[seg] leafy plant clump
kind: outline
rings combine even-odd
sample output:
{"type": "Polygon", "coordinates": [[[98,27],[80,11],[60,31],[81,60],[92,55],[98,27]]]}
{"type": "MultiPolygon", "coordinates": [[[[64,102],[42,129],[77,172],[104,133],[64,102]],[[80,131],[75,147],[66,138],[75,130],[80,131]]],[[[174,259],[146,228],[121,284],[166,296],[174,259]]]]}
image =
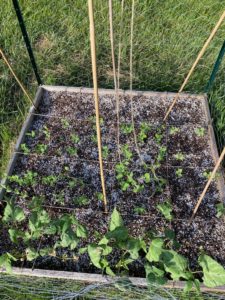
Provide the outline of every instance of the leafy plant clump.
{"type": "MultiPolygon", "coordinates": [[[[148,283],[164,285],[170,278],[173,280],[183,280],[186,282],[185,291],[190,291],[194,286],[198,291],[200,287],[199,275],[197,279],[195,274],[203,274],[202,279],[204,284],[209,287],[213,287],[225,284],[225,271],[223,267],[209,256],[202,252],[199,257],[199,271],[192,272],[187,259],[178,253],[180,245],[176,241],[174,232],[170,229],[166,229],[163,236],[159,237],[153,235],[149,243],[147,236],[134,237],[130,235],[119,212],[114,208],[109,225],[108,231],[103,236],[99,236],[98,241],[88,244],[84,247],[79,247],[80,242],[88,239],[88,230],[72,215],[64,214],[56,218],[52,218],[47,211],[42,208],[42,203],[41,199],[33,198],[29,207],[33,209],[29,219],[27,228],[24,232],[19,229],[19,224],[23,224],[27,217],[21,208],[16,205],[13,201],[9,201],[5,207],[3,220],[8,226],[8,230],[11,241],[16,244],[21,240],[25,246],[25,252],[18,255],[13,255],[7,252],[0,256],[0,266],[10,272],[12,263],[18,260],[26,260],[31,261],[41,256],[57,256],[57,249],[63,248],[67,248],[74,252],[74,256],[66,259],[78,260],[80,256],[87,252],[93,265],[107,274],[113,276],[120,274],[129,274],[129,268],[133,263],[141,261],[144,267],[148,283]],[[32,247],[34,240],[38,241],[42,236],[54,236],[55,243],[51,247],[39,248],[32,247]],[[112,263],[110,257],[115,251],[121,254],[116,263],[112,263]]],[[[171,220],[171,212],[167,203],[158,207],[166,217],[171,220]]],[[[138,209],[137,213],[143,212],[138,209]]]]}

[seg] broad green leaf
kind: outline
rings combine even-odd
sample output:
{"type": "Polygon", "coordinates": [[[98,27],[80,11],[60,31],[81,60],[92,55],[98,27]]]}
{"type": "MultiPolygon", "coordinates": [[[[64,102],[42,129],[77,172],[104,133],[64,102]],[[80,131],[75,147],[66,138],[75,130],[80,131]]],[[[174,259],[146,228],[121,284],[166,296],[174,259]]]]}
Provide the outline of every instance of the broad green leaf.
{"type": "Polygon", "coordinates": [[[151,262],[158,262],[160,259],[160,255],[161,255],[163,250],[162,248],[164,243],[163,239],[157,238],[155,239],[153,239],[150,245],[148,253],[146,255],[146,259],[151,262]]]}
{"type": "Polygon", "coordinates": [[[162,261],[163,261],[165,270],[169,273],[170,273],[173,280],[178,280],[181,278],[182,278],[189,280],[193,278],[192,273],[188,272],[187,269],[188,265],[187,263],[187,259],[173,250],[163,250],[161,257],[162,261]]]}
{"type": "Polygon", "coordinates": [[[18,238],[22,236],[22,232],[20,230],[11,228],[8,230],[10,238],[13,243],[18,243],[18,238]]]}
{"type": "Polygon", "coordinates": [[[101,260],[102,248],[95,244],[91,244],[89,245],[88,246],[88,253],[91,260],[94,266],[96,266],[96,267],[101,269],[102,267],[100,263],[101,260]]]}
{"type": "Polygon", "coordinates": [[[65,248],[70,247],[71,251],[72,250],[76,248],[79,241],[77,237],[72,230],[68,231],[67,233],[63,233],[61,236],[61,240],[60,245],[65,248]]]}
{"type": "Polygon", "coordinates": [[[112,252],[113,248],[107,245],[102,245],[102,250],[103,248],[102,255],[106,256],[110,254],[112,252]]]}
{"type": "Polygon", "coordinates": [[[54,251],[50,248],[43,248],[39,250],[39,252],[40,256],[46,256],[53,252],[54,251]]]}
{"type": "Polygon", "coordinates": [[[204,254],[202,254],[199,258],[199,265],[202,267],[203,271],[203,283],[208,287],[214,287],[221,286],[225,284],[225,269],[217,262],[209,256],[204,254]]]}
{"type": "Polygon", "coordinates": [[[37,251],[31,248],[27,248],[26,251],[27,260],[30,261],[31,261],[37,258],[39,255],[37,251]]]}
{"type": "Polygon", "coordinates": [[[161,285],[165,284],[167,281],[168,280],[164,277],[165,275],[165,271],[158,268],[147,263],[145,266],[146,278],[148,283],[151,284],[155,283],[161,285]]]}
{"type": "Polygon", "coordinates": [[[44,233],[48,235],[52,235],[56,234],[57,230],[56,226],[54,225],[49,224],[49,226],[45,228],[44,233]]]}
{"type": "Polygon", "coordinates": [[[111,276],[115,276],[115,274],[108,265],[106,268],[106,274],[110,275],[111,276]]]}
{"type": "Polygon", "coordinates": [[[114,239],[118,242],[126,241],[128,238],[128,231],[126,227],[116,227],[114,230],[107,233],[106,236],[107,239],[113,238],[114,239]]]}
{"type": "Polygon", "coordinates": [[[139,252],[142,248],[142,245],[139,239],[129,238],[127,242],[127,243],[126,247],[130,254],[132,259],[134,259],[134,260],[139,258],[139,252]]]}
{"type": "Polygon", "coordinates": [[[170,221],[173,219],[172,212],[172,206],[170,202],[167,201],[163,203],[157,205],[157,208],[162,214],[165,218],[166,219],[170,221]]]}
{"type": "Polygon", "coordinates": [[[120,214],[117,210],[115,207],[111,216],[110,227],[109,226],[110,231],[112,231],[118,227],[122,227],[123,226],[123,222],[122,218],[120,214]]]}
{"type": "Polygon", "coordinates": [[[85,227],[79,224],[78,226],[77,224],[76,232],[77,236],[82,238],[86,238],[87,236],[87,231],[85,227]]]}
{"type": "Polygon", "coordinates": [[[23,211],[20,207],[16,207],[12,202],[8,202],[5,208],[4,213],[3,221],[8,222],[12,221],[15,222],[20,222],[24,220],[25,218],[24,212],[23,211]]]}
{"type": "Polygon", "coordinates": [[[5,268],[7,273],[11,273],[12,269],[11,263],[12,261],[16,261],[17,259],[9,253],[8,252],[3,254],[0,257],[0,267],[5,268]]]}
{"type": "Polygon", "coordinates": [[[171,240],[174,240],[175,238],[175,232],[172,230],[167,228],[166,230],[165,228],[165,232],[163,233],[165,233],[165,237],[171,240]]]}
{"type": "Polygon", "coordinates": [[[81,254],[81,255],[87,252],[87,247],[83,247],[79,249],[79,254],[81,254]]]}
{"type": "Polygon", "coordinates": [[[98,245],[107,245],[109,241],[110,240],[105,237],[107,236],[105,236],[99,241],[98,245]]]}

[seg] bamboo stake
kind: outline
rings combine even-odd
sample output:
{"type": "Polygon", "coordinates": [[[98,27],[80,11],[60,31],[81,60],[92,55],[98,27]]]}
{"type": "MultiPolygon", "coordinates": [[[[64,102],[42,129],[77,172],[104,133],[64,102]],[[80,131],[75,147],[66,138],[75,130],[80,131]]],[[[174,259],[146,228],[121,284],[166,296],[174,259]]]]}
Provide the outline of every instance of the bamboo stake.
{"type": "Polygon", "coordinates": [[[28,99],[35,108],[36,108],[31,98],[23,85],[13,70],[8,60],[4,54],[2,50],[3,49],[0,49],[0,53],[5,63],[8,67],[14,77],[22,90],[28,99]]]}
{"type": "Polygon", "coordinates": [[[221,163],[222,162],[225,155],[225,146],[215,166],[213,171],[210,176],[210,177],[207,182],[203,191],[198,200],[191,217],[190,219],[190,223],[191,223],[201,203],[206,193],[208,188],[215,176],[218,169],[221,163]]]}
{"type": "Polygon", "coordinates": [[[179,95],[183,90],[187,83],[195,68],[205,52],[209,44],[213,38],[223,21],[225,17],[225,10],[222,15],[212,31],[210,35],[203,46],[198,55],[190,70],[185,79],[178,92],[173,101],[171,105],[167,111],[165,117],[164,116],[164,121],[166,121],[169,115],[176,103],[179,97],[179,95]]]}
{"type": "Polygon", "coordinates": [[[121,57],[121,53],[122,43],[121,39],[122,31],[123,20],[124,4],[124,0],[122,0],[121,3],[121,7],[120,24],[119,38],[118,55],[118,69],[117,71],[118,89],[120,88],[120,73],[121,57]]]}
{"type": "Polygon", "coordinates": [[[117,82],[116,71],[115,57],[114,44],[113,22],[113,11],[112,0],[109,0],[109,14],[110,32],[111,51],[112,61],[113,71],[114,81],[114,85],[116,96],[116,104],[117,122],[117,144],[119,159],[121,162],[120,149],[120,130],[119,111],[119,98],[117,82]]]}
{"type": "Polygon", "coordinates": [[[136,151],[142,163],[142,164],[146,165],[145,164],[141,156],[140,150],[138,146],[137,136],[135,128],[134,119],[133,99],[132,88],[133,90],[133,44],[134,26],[134,22],[135,4],[135,0],[132,0],[132,6],[131,19],[131,23],[130,42],[130,92],[131,110],[131,119],[133,130],[134,141],[136,149],[136,151]]]}
{"type": "Polygon", "coordinates": [[[101,132],[100,128],[100,124],[99,103],[98,91],[97,72],[96,54],[95,37],[94,17],[93,8],[93,0],[88,0],[89,15],[90,27],[90,36],[91,50],[92,68],[93,78],[94,92],[95,104],[96,120],[97,138],[98,144],[99,158],[100,172],[102,188],[104,207],[104,209],[106,213],[108,212],[107,207],[106,191],[105,187],[105,183],[103,167],[102,154],[101,132]]]}

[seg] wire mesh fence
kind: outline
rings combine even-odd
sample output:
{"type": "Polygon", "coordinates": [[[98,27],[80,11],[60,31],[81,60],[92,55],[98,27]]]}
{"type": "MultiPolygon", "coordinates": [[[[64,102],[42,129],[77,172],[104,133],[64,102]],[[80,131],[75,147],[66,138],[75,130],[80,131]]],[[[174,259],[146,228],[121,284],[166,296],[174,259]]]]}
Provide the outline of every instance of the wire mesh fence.
{"type": "Polygon", "coordinates": [[[185,294],[182,290],[176,289],[166,289],[161,286],[154,285],[147,287],[138,287],[131,284],[128,280],[110,281],[108,283],[86,284],[69,280],[40,278],[21,276],[23,277],[4,275],[0,275],[0,291],[2,300],[12,300],[10,299],[23,300],[25,299],[30,300],[73,300],[78,299],[82,300],[89,299],[104,300],[102,299],[113,300],[128,300],[132,299],[137,300],[141,299],[146,300],[204,300],[210,299],[221,300],[225,299],[225,296],[215,292],[202,293],[190,292],[185,294]]]}

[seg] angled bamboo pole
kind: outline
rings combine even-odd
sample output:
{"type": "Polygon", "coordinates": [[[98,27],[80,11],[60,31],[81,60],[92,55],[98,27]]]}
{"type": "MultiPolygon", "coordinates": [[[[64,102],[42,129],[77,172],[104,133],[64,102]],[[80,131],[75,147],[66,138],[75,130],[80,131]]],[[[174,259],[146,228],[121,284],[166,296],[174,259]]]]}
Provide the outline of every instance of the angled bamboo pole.
{"type": "Polygon", "coordinates": [[[218,169],[224,158],[225,154],[225,146],[215,166],[213,171],[210,176],[210,177],[207,182],[203,191],[198,200],[191,217],[190,219],[190,223],[191,223],[201,203],[206,193],[208,188],[215,176],[218,169]]]}
{"type": "Polygon", "coordinates": [[[180,94],[183,90],[187,83],[189,79],[196,67],[198,63],[204,54],[208,46],[211,41],[222,23],[225,18],[225,10],[217,23],[213,29],[211,33],[200,51],[196,59],[186,77],[180,88],[173,101],[171,105],[167,111],[163,121],[166,121],[169,115],[176,103],[178,99],[180,94]]]}
{"type": "Polygon", "coordinates": [[[93,8],[93,0],[88,0],[89,15],[90,29],[90,35],[91,51],[92,67],[94,91],[95,106],[96,118],[96,123],[97,137],[98,145],[99,159],[100,173],[102,188],[104,207],[104,209],[106,213],[108,212],[107,207],[107,202],[105,184],[103,165],[102,154],[101,132],[100,128],[100,124],[99,103],[98,89],[97,74],[97,67],[96,56],[95,35],[94,17],[93,8]]]}
{"type": "Polygon", "coordinates": [[[25,95],[34,107],[35,107],[35,106],[30,95],[28,93],[23,85],[15,73],[10,64],[8,60],[4,54],[1,48],[0,50],[0,54],[2,57],[5,63],[14,77],[17,82],[25,95]]]}

